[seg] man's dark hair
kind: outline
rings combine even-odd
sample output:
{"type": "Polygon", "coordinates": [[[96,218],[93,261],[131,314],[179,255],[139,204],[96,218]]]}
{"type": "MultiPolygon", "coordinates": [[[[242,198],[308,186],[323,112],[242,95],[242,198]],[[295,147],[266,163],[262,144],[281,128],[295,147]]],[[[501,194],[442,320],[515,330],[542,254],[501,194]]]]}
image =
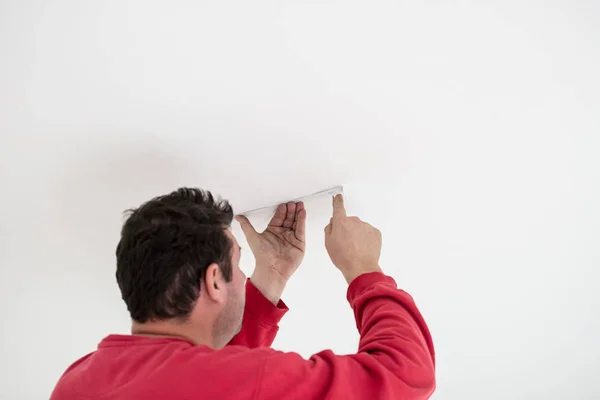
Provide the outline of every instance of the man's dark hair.
{"type": "Polygon", "coordinates": [[[232,208],[228,202],[220,199],[215,199],[210,192],[192,188],[181,188],[169,194],[157,197],[134,209],[128,211],[129,215],[122,228],[120,241],[116,250],[117,265],[116,276],[122,296],[133,320],[142,323],[152,320],[176,318],[185,320],[191,312],[200,294],[200,282],[204,278],[207,267],[213,263],[218,264],[226,280],[230,282],[232,273],[231,258],[232,243],[224,231],[230,226],[233,216],[232,208]]]}

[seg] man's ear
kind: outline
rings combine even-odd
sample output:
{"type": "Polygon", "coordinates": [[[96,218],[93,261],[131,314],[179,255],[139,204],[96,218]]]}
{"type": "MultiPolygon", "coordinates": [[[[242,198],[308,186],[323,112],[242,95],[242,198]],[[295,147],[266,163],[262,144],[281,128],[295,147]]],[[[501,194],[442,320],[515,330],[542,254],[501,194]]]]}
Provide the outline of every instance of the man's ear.
{"type": "Polygon", "coordinates": [[[218,303],[222,303],[226,301],[225,281],[220,268],[218,264],[214,263],[208,266],[205,276],[205,286],[206,292],[209,298],[218,303]]]}

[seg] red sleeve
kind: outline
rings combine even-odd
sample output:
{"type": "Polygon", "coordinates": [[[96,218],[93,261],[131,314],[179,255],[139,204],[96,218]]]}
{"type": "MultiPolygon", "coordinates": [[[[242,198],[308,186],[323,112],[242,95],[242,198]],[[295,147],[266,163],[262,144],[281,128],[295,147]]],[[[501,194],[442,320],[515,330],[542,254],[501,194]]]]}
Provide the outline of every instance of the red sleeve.
{"type": "Polygon", "coordinates": [[[229,345],[241,345],[249,348],[266,347],[270,347],[278,331],[278,323],[289,309],[281,299],[276,307],[267,299],[262,294],[248,279],[246,283],[246,300],[241,331],[229,342],[229,345]]]}
{"type": "Polygon", "coordinates": [[[347,298],[353,308],[360,337],[358,352],[352,355],[336,356],[329,350],[313,355],[308,361],[293,353],[284,353],[265,349],[262,370],[259,376],[259,388],[255,398],[334,399],[428,399],[435,389],[435,361],[433,344],[427,327],[410,295],[397,288],[394,280],[380,273],[370,273],[359,276],[349,285],[347,298]]]}

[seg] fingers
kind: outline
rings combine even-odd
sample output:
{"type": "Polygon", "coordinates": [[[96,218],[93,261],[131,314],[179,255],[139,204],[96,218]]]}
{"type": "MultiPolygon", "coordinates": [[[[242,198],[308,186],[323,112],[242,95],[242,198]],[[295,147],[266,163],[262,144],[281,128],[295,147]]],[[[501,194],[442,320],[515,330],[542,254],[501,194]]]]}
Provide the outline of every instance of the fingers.
{"type": "Polygon", "coordinates": [[[248,218],[242,215],[239,215],[234,218],[240,223],[240,225],[242,230],[248,241],[250,242],[251,239],[258,234],[248,219],[248,218]]]}
{"type": "Polygon", "coordinates": [[[293,230],[295,235],[298,240],[304,241],[305,237],[305,230],[306,212],[303,202],[287,202],[289,203],[279,205],[276,210],[271,220],[268,225],[274,227],[281,227],[293,230]]]}
{"type": "Polygon", "coordinates": [[[286,217],[287,209],[286,204],[280,204],[277,208],[271,220],[268,225],[270,226],[279,227],[283,226],[284,221],[286,217]]]}
{"type": "Polygon", "coordinates": [[[295,220],[293,224],[293,230],[296,238],[301,242],[305,242],[305,235],[306,215],[306,211],[302,202],[298,202],[296,206],[295,220]]]}
{"type": "Polygon", "coordinates": [[[296,203],[296,211],[294,221],[292,228],[294,230],[296,230],[298,221],[298,218],[300,211],[305,210],[303,202],[300,202],[296,203]]]}
{"type": "Polygon", "coordinates": [[[287,212],[282,226],[285,228],[292,229],[295,218],[296,210],[296,203],[292,202],[288,202],[286,206],[287,206],[287,212]]]}
{"type": "Polygon", "coordinates": [[[333,199],[333,219],[345,217],[346,215],[346,208],[345,210],[343,195],[341,194],[337,194],[333,199]]]}

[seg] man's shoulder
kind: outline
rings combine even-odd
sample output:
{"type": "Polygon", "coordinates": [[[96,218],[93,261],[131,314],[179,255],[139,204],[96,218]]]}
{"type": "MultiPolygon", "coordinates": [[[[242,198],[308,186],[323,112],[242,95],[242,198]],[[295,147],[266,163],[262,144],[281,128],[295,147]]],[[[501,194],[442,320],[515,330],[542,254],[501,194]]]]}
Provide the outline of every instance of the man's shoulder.
{"type": "Polygon", "coordinates": [[[243,346],[233,345],[217,350],[211,349],[205,346],[196,346],[184,341],[162,341],[153,343],[140,343],[124,346],[100,346],[98,350],[83,357],[72,364],[63,375],[56,386],[53,400],[71,398],[85,394],[91,398],[101,397],[107,393],[113,393],[125,398],[131,393],[151,393],[154,398],[166,398],[174,393],[180,395],[194,393],[206,395],[210,398],[216,398],[220,390],[227,390],[227,383],[235,381],[239,391],[249,395],[254,391],[265,359],[276,351],[269,348],[250,349],[243,346]]]}

